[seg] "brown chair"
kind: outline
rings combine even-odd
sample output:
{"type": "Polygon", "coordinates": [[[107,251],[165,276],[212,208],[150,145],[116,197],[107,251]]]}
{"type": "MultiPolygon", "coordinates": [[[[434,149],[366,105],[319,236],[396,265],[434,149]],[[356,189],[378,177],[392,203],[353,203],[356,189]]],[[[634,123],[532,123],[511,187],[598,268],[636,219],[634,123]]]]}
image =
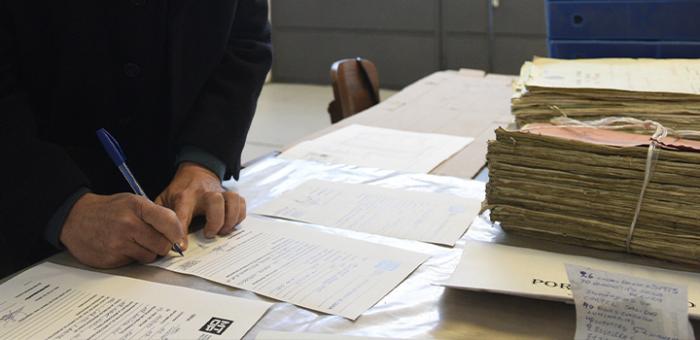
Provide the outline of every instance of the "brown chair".
{"type": "Polygon", "coordinates": [[[328,111],[331,117],[331,122],[335,123],[379,103],[379,80],[377,71],[375,65],[370,61],[359,57],[354,59],[343,59],[332,64],[330,73],[331,77],[334,95],[334,100],[328,105],[328,111]]]}

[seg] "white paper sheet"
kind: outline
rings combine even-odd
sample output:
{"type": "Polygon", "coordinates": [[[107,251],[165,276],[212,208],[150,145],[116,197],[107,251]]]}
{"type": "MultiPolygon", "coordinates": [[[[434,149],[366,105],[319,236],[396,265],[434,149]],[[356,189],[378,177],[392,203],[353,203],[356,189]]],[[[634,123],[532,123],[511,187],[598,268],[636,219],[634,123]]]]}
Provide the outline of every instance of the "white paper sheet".
{"type": "Polygon", "coordinates": [[[481,206],[481,201],[440,193],[420,192],[383,188],[375,185],[345,183],[315,180],[311,180],[292,190],[284,193],[272,201],[252,211],[257,214],[270,216],[381,235],[453,246],[464,233],[473,219],[477,216],[481,206]]]}
{"type": "Polygon", "coordinates": [[[302,142],[283,152],[280,157],[288,159],[299,159],[333,163],[347,164],[408,172],[427,173],[474,140],[470,137],[461,137],[438,134],[412,132],[354,124],[309,141],[302,142]]]}
{"type": "Polygon", "coordinates": [[[243,289],[308,308],[331,314],[339,315],[354,320],[389,292],[427,259],[427,255],[329,234],[324,232],[292,223],[252,217],[248,217],[230,236],[208,240],[202,236],[202,232],[190,235],[189,247],[184,257],[173,255],[151,264],[172,271],[199,276],[223,284],[243,289]]]}
{"type": "Polygon", "coordinates": [[[265,313],[272,304],[194,290],[83,270],[50,263],[42,263],[18,275],[0,286],[0,339],[188,339],[223,338],[230,339],[241,338],[265,313]]]}
{"type": "Polygon", "coordinates": [[[281,331],[262,331],[257,334],[255,340],[298,340],[302,339],[307,340],[385,340],[396,339],[394,338],[382,338],[374,337],[354,336],[334,334],[308,333],[280,332],[281,331]]]}
{"type": "Polygon", "coordinates": [[[525,86],[532,86],[563,88],[571,88],[608,89],[630,91],[691,94],[700,95],[700,62],[696,59],[639,59],[617,58],[585,59],[568,60],[544,58],[536,58],[533,62],[525,64],[521,74],[525,76],[525,86]]]}
{"type": "Polygon", "coordinates": [[[575,302],[577,318],[575,339],[639,339],[673,339],[680,340],[693,338],[691,325],[688,320],[687,288],[681,285],[650,280],[605,271],[583,266],[566,264],[566,270],[575,302]]]}
{"type": "Polygon", "coordinates": [[[688,286],[688,304],[690,317],[700,319],[700,309],[697,305],[700,300],[700,274],[649,267],[597,259],[581,256],[576,256],[475,241],[467,241],[459,265],[448,281],[441,283],[446,286],[461,289],[492,292],[545,299],[572,302],[570,286],[565,269],[565,264],[575,264],[647,279],[680,284],[688,286]]]}

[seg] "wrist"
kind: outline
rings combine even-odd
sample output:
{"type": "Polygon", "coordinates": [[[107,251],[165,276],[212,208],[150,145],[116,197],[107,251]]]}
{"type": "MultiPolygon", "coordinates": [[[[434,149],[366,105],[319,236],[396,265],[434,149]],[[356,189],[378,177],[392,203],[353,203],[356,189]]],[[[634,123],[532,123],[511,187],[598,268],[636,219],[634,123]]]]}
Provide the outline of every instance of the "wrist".
{"type": "Polygon", "coordinates": [[[208,168],[199,164],[194,162],[184,161],[179,164],[176,173],[176,177],[185,173],[194,175],[199,176],[204,176],[209,177],[217,182],[221,182],[221,181],[218,175],[208,168]]]}
{"type": "Polygon", "coordinates": [[[100,195],[95,194],[91,192],[87,192],[80,197],[73,205],[69,211],[64,223],[59,234],[59,240],[62,244],[67,245],[67,239],[69,239],[73,229],[79,225],[81,221],[80,222],[83,209],[99,198],[100,195]]]}
{"type": "Polygon", "coordinates": [[[219,180],[223,180],[227,167],[225,163],[217,157],[205,150],[191,145],[187,145],[181,147],[176,157],[175,164],[179,165],[186,162],[190,163],[194,163],[211,171],[216,174],[219,180]]]}

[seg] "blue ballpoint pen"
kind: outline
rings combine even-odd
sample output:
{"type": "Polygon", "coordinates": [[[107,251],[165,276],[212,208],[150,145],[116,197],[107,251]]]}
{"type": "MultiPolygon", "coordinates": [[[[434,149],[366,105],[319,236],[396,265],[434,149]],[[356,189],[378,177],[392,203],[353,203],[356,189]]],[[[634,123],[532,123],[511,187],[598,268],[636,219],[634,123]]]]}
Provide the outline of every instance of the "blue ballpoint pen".
{"type": "MultiPolygon", "coordinates": [[[[97,137],[107,153],[124,177],[135,194],[148,198],[146,194],[143,190],[126,164],[126,157],[118,142],[116,140],[108,131],[103,128],[96,131],[97,137]]],[[[182,256],[184,255],[180,246],[176,243],[174,243],[172,249],[177,252],[182,256]]]]}

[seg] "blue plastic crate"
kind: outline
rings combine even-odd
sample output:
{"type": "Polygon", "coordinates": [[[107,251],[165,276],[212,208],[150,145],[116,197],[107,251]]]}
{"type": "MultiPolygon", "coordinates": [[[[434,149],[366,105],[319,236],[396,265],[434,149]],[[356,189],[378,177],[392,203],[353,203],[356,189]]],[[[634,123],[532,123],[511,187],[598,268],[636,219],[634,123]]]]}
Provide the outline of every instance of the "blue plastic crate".
{"type": "Polygon", "coordinates": [[[653,58],[700,58],[700,42],[674,41],[625,41],[593,40],[589,41],[583,40],[550,40],[548,43],[549,53],[550,57],[566,59],[583,58],[622,57],[653,58]]]}
{"type": "Polygon", "coordinates": [[[553,40],[646,40],[669,41],[700,41],[700,0],[627,0],[623,1],[609,0],[547,0],[546,6],[548,39],[553,40]]]}

